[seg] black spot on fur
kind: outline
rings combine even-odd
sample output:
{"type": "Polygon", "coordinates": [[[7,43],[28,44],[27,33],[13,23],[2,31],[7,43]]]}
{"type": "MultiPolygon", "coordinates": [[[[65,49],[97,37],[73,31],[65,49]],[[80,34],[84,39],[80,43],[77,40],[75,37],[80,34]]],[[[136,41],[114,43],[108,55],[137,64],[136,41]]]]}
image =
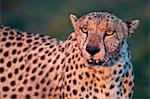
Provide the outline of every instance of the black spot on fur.
{"type": "Polygon", "coordinates": [[[73,92],[74,95],[77,95],[77,90],[74,89],[73,92]]]}
{"type": "Polygon", "coordinates": [[[0,67],[0,73],[3,73],[4,72],[4,68],[2,67],[0,67]]]}
{"type": "Polygon", "coordinates": [[[1,89],[5,92],[9,91],[9,87],[7,86],[5,86],[1,89]]]}
{"type": "Polygon", "coordinates": [[[9,43],[8,41],[5,45],[6,47],[10,47],[11,45],[10,41],[9,43]]]}
{"type": "Polygon", "coordinates": [[[15,95],[14,93],[12,96],[11,94],[11,99],[16,99],[17,97],[16,93],[15,95]]]}

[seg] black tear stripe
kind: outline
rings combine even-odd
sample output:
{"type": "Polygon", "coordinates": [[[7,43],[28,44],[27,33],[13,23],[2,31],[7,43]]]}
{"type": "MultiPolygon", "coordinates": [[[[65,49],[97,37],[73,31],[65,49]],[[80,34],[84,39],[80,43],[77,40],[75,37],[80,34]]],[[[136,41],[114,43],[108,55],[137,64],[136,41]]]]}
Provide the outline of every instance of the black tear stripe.
{"type": "MultiPolygon", "coordinates": [[[[104,36],[103,35],[103,40],[105,52],[106,52],[107,49],[106,48],[104,40],[104,36]]],[[[107,52],[105,55],[106,57],[107,52]]]]}

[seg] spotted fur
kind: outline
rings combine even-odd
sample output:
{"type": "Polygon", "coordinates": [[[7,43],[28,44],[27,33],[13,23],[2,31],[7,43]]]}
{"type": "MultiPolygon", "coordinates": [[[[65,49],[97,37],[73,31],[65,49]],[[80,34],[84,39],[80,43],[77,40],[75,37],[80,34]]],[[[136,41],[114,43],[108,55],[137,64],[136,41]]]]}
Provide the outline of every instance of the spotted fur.
{"type": "Polygon", "coordinates": [[[108,13],[104,12],[92,12],[78,19],[73,15],[70,16],[72,23],[74,27],[74,32],[70,35],[66,41],[60,41],[56,39],[50,37],[37,34],[24,32],[13,29],[6,27],[1,26],[0,29],[0,98],[3,99],[80,99],[131,99],[133,93],[134,85],[134,78],[130,52],[128,47],[127,40],[129,33],[133,31],[138,25],[138,20],[134,20],[130,22],[125,23],[120,19],[108,13]],[[104,37],[107,30],[115,32],[113,35],[104,37]],[[88,29],[88,32],[84,33],[81,30],[83,27],[88,29]]]}

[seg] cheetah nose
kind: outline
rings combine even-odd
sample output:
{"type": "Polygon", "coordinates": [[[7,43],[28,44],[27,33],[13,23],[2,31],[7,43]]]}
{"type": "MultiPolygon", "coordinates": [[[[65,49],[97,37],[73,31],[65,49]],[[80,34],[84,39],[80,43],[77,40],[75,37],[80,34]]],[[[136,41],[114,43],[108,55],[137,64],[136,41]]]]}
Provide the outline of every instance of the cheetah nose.
{"type": "Polygon", "coordinates": [[[100,51],[100,49],[101,48],[90,45],[86,45],[86,50],[89,54],[93,56],[94,55],[100,51]]]}

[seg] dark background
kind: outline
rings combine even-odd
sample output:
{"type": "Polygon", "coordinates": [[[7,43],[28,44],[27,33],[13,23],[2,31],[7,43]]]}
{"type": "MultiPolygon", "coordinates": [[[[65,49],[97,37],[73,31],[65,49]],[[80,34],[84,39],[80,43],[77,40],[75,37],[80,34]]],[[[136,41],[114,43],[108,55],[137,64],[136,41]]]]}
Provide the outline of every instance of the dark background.
{"type": "Polygon", "coordinates": [[[150,20],[149,11],[150,1],[146,0],[52,0],[0,0],[0,16],[1,18],[0,23],[4,25],[9,26],[13,28],[18,28],[23,31],[27,31],[36,33],[40,33],[46,35],[50,35],[59,39],[64,40],[66,39],[69,34],[73,31],[73,28],[69,18],[70,13],[74,14],[79,17],[89,12],[94,11],[106,11],[112,13],[125,21],[129,20],[138,19],[140,20],[140,26],[136,29],[134,34],[129,39],[129,43],[132,54],[132,58],[134,66],[135,76],[135,88],[134,99],[150,99],[149,92],[150,94],[150,68],[148,63],[150,54],[149,53],[149,48],[150,48],[148,43],[149,41],[149,24],[150,20]]]}

